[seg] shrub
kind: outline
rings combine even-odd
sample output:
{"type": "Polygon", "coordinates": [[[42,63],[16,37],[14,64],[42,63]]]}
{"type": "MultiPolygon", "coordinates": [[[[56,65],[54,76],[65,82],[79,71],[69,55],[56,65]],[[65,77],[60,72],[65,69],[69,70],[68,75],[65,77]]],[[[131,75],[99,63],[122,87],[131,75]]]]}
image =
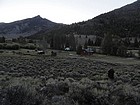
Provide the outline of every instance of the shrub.
{"type": "Polygon", "coordinates": [[[138,53],[140,59],[140,48],[138,52],[138,53]]]}
{"type": "Polygon", "coordinates": [[[0,53],[4,53],[4,51],[0,51],[0,53]]]}
{"type": "Polygon", "coordinates": [[[57,53],[52,51],[51,54],[51,56],[57,56],[57,53]]]}
{"type": "Polygon", "coordinates": [[[63,94],[68,93],[69,89],[69,87],[67,83],[63,82],[58,82],[60,83],[52,83],[48,84],[44,87],[41,89],[41,90],[43,94],[49,96],[47,97],[51,98],[56,95],[60,96],[58,95],[65,95],[63,94]]]}
{"type": "Polygon", "coordinates": [[[16,45],[12,45],[11,48],[13,50],[17,50],[21,47],[20,46],[15,44],[16,45]]]}
{"type": "Polygon", "coordinates": [[[24,49],[29,49],[33,50],[36,49],[36,46],[32,45],[28,45],[24,46],[19,46],[24,49]]]}
{"type": "Polygon", "coordinates": [[[1,43],[0,45],[0,49],[3,49],[3,45],[1,43]]]}
{"type": "Polygon", "coordinates": [[[91,87],[79,84],[72,84],[75,86],[72,87],[70,93],[69,91],[69,95],[70,99],[74,100],[74,102],[78,102],[79,105],[109,105],[108,103],[107,96],[106,98],[104,94],[103,96],[96,93],[98,91],[93,91],[91,88],[91,87]]]}
{"type": "Polygon", "coordinates": [[[140,100],[139,93],[134,90],[133,87],[130,86],[130,85],[124,84],[126,85],[123,85],[119,87],[119,86],[115,88],[114,87],[112,91],[110,88],[109,92],[110,90],[109,95],[109,99],[111,100],[109,100],[111,104],[118,105],[139,105],[140,104],[140,100]]]}
{"type": "Polygon", "coordinates": [[[122,46],[119,47],[117,51],[117,55],[122,57],[126,57],[127,55],[127,48],[126,47],[122,45],[122,46]]]}
{"type": "Polygon", "coordinates": [[[0,97],[4,97],[3,98],[0,103],[2,105],[42,105],[43,100],[44,99],[40,97],[35,91],[31,90],[30,89],[29,87],[19,86],[11,86],[13,87],[9,87],[5,89],[1,90],[2,91],[0,95],[0,97]]]}

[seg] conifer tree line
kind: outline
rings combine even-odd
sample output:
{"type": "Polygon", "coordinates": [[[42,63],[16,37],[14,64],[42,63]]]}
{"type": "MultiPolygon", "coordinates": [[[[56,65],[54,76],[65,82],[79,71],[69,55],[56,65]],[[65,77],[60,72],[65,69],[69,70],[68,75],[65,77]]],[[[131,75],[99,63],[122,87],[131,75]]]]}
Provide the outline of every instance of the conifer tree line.
{"type": "Polygon", "coordinates": [[[105,35],[103,41],[102,40],[101,46],[103,53],[109,55],[119,56],[124,57],[129,56],[131,55],[127,52],[128,48],[137,49],[139,49],[140,45],[140,40],[139,42],[137,37],[135,37],[133,44],[130,40],[129,37],[128,37],[123,40],[122,38],[118,37],[113,37],[113,35],[108,33],[106,34],[105,35]]]}
{"type": "Polygon", "coordinates": [[[75,38],[73,34],[67,35],[58,35],[54,34],[56,35],[50,36],[51,37],[47,39],[50,39],[48,41],[50,44],[50,48],[58,50],[63,50],[67,47],[71,48],[70,49],[70,50],[75,51],[76,49],[76,43],[75,38]]]}
{"type": "Polygon", "coordinates": [[[0,43],[5,43],[5,37],[3,36],[4,37],[0,37],[0,43]]]}
{"type": "MultiPolygon", "coordinates": [[[[133,49],[137,48],[137,50],[140,46],[140,42],[136,36],[133,40],[132,42],[130,37],[128,37],[124,38],[124,39],[116,35],[117,36],[110,34],[112,33],[108,33],[104,35],[104,38],[96,37],[95,43],[94,41],[89,38],[87,41],[86,39],[83,46],[86,50],[87,46],[99,46],[101,47],[104,54],[107,54],[117,56],[127,56],[127,49],[129,48],[133,48],[133,49]]],[[[74,36],[74,34],[62,35],[55,34],[50,36],[46,39],[49,39],[48,43],[49,42],[50,44],[50,48],[59,50],[63,50],[67,47],[68,47],[72,50],[74,51],[78,48],[75,47],[78,46],[76,42],[76,40],[74,36]]],[[[84,37],[87,38],[87,37],[88,36],[84,37]]]]}

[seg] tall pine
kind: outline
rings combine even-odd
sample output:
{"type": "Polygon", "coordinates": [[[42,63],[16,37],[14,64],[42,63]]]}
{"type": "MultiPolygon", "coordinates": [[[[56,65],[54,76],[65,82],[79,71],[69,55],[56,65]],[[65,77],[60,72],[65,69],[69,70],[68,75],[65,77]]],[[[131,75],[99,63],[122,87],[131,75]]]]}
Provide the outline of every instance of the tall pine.
{"type": "Polygon", "coordinates": [[[106,54],[111,54],[112,47],[113,43],[112,36],[111,34],[105,34],[104,38],[101,45],[103,53],[106,54]]]}

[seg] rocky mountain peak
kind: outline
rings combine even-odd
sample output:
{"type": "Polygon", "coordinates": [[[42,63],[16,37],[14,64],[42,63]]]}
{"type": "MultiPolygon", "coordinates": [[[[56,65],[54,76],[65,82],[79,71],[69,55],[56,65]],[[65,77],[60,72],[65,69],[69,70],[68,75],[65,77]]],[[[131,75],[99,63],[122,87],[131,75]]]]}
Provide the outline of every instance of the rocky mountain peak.
{"type": "Polygon", "coordinates": [[[6,24],[7,23],[0,24],[0,36],[4,36],[8,38],[11,37],[9,38],[13,38],[21,36],[29,36],[39,32],[40,31],[46,29],[44,30],[49,30],[56,26],[57,24],[58,26],[58,24],[51,21],[47,19],[43,18],[39,15],[36,16],[32,18],[29,18],[13,22],[6,24]]]}
{"type": "Polygon", "coordinates": [[[38,16],[32,17],[35,19],[43,19],[40,15],[36,15],[38,16]]]}

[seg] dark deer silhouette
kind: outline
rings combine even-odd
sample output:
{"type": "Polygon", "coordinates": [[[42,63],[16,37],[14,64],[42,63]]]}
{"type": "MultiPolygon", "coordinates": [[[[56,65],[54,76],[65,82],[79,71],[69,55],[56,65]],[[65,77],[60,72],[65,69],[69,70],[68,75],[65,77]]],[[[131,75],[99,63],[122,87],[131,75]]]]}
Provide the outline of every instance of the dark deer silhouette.
{"type": "Polygon", "coordinates": [[[108,76],[110,79],[114,79],[114,71],[115,73],[114,69],[110,69],[108,72],[108,76]]]}

